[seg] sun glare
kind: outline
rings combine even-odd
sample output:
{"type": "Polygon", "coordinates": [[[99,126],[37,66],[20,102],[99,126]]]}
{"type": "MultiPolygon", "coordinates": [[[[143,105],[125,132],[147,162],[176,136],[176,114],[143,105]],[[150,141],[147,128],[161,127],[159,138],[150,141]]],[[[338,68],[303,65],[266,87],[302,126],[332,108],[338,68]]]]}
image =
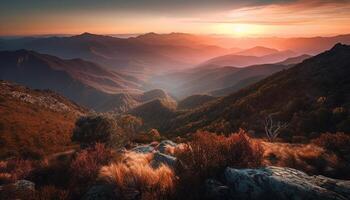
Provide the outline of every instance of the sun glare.
{"type": "Polygon", "coordinates": [[[216,26],[216,32],[218,32],[221,34],[229,35],[238,37],[253,36],[258,34],[262,32],[260,27],[255,25],[247,24],[220,24],[216,26]]]}

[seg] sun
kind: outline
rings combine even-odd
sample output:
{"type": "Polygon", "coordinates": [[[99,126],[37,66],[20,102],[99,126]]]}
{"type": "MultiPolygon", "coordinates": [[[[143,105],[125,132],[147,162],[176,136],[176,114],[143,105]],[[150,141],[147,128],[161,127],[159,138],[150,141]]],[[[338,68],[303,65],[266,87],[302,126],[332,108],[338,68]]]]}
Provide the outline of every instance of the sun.
{"type": "Polygon", "coordinates": [[[216,28],[215,26],[216,32],[219,32],[220,34],[224,34],[238,37],[253,36],[262,32],[261,28],[255,25],[251,24],[232,24],[226,23],[228,24],[221,23],[223,24],[217,24],[216,28]]]}
{"type": "Polygon", "coordinates": [[[239,35],[243,35],[248,33],[249,32],[248,29],[249,29],[247,25],[241,24],[236,24],[233,26],[233,30],[235,34],[239,35]]]}

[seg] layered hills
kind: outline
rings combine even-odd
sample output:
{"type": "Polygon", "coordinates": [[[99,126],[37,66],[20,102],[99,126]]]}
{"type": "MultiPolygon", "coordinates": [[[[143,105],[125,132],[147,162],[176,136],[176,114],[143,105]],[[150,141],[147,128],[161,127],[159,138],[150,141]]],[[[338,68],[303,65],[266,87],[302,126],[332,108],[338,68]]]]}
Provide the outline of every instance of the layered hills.
{"type": "Polygon", "coordinates": [[[255,130],[257,135],[263,134],[263,122],[266,116],[271,115],[277,124],[277,121],[287,122],[290,124],[284,131],[283,137],[288,138],[297,135],[308,137],[313,137],[312,133],[344,131],[349,132],[350,117],[349,112],[350,92],[350,83],[348,75],[350,72],[350,46],[337,44],[332,49],[306,60],[295,66],[285,70],[276,73],[256,83],[230,95],[211,102],[202,106],[184,113],[180,113],[177,117],[170,121],[166,130],[175,133],[184,133],[193,132],[198,129],[202,129],[225,133],[229,133],[234,131],[241,127],[250,130],[255,130]]]}

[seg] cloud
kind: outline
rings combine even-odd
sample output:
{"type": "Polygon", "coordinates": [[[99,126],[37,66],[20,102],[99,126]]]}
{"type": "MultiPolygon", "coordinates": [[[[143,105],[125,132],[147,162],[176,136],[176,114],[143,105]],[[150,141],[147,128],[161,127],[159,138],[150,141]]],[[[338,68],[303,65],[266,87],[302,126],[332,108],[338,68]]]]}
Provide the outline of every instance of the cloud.
{"type": "Polygon", "coordinates": [[[299,0],[297,1],[292,1],[281,4],[274,4],[271,2],[270,4],[254,5],[238,8],[223,12],[219,14],[191,21],[193,23],[221,23],[244,24],[267,25],[275,26],[298,25],[311,25],[316,22],[325,21],[350,20],[350,0],[337,0],[333,1],[327,0],[299,0]]]}

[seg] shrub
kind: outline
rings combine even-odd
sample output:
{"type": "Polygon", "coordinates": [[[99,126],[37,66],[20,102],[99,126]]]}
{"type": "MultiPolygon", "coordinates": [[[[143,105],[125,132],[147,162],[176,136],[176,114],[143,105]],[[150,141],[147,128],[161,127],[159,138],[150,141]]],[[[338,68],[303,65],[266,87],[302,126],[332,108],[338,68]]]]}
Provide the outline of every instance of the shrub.
{"type": "Polygon", "coordinates": [[[350,136],[343,133],[334,133],[336,134],[328,133],[323,133],[317,138],[312,140],[311,142],[326,149],[326,150],[331,151],[335,153],[339,156],[343,158],[344,158],[350,154],[350,136]]]}
{"type": "Polygon", "coordinates": [[[70,165],[71,175],[72,175],[71,179],[77,181],[77,182],[88,183],[95,180],[98,174],[99,170],[103,165],[107,165],[111,160],[113,157],[111,150],[107,148],[102,144],[97,143],[95,146],[78,152],[73,160],[70,165]]]}
{"type": "Polygon", "coordinates": [[[38,189],[35,193],[35,200],[67,200],[69,197],[68,191],[57,188],[54,186],[52,186],[48,185],[50,186],[45,186],[41,188],[38,189]]]}
{"type": "Polygon", "coordinates": [[[128,142],[129,138],[127,134],[118,126],[116,120],[110,116],[106,115],[90,115],[92,116],[87,116],[79,118],[76,122],[76,126],[73,132],[72,140],[80,143],[84,145],[92,145],[96,143],[103,143],[111,147],[116,147],[116,148],[124,146],[128,142]]]}
{"type": "Polygon", "coordinates": [[[126,153],[121,161],[102,168],[99,175],[100,179],[109,183],[116,187],[116,192],[118,197],[123,199],[130,195],[130,192],[139,195],[141,199],[166,199],[173,191],[174,186],[175,182],[175,176],[173,171],[168,166],[162,165],[155,169],[151,167],[149,163],[151,159],[152,155],[150,154],[126,153]]]}
{"type": "Polygon", "coordinates": [[[8,182],[14,182],[17,180],[26,178],[31,171],[33,170],[34,166],[34,165],[33,161],[20,159],[11,159],[13,160],[3,161],[0,164],[0,175],[1,181],[5,183],[8,182]]]}
{"type": "Polygon", "coordinates": [[[234,167],[238,168],[245,167],[258,167],[262,164],[263,156],[263,150],[261,144],[250,139],[242,129],[239,133],[229,135],[228,137],[207,132],[198,132],[194,135],[192,140],[187,145],[183,146],[181,150],[175,151],[175,155],[178,159],[177,172],[180,178],[178,186],[180,191],[179,194],[190,194],[195,195],[191,198],[200,198],[200,188],[203,184],[204,180],[219,176],[226,167],[234,167]]]}

